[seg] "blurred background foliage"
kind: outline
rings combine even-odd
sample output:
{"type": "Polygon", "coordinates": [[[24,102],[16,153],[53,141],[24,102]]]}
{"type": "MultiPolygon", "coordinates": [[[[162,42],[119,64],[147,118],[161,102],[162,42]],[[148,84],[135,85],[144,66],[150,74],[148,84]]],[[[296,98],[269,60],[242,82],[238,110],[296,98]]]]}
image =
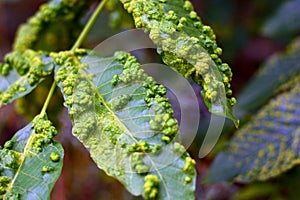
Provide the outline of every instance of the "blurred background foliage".
{"type": "MultiPolygon", "coordinates": [[[[250,1],[242,0],[193,0],[194,7],[204,24],[210,25],[216,34],[218,43],[223,50],[223,60],[230,65],[234,74],[232,84],[233,91],[239,102],[235,109],[243,124],[247,122],[252,115],[276,93],[278,76],[274,74],[267,81],[270,87],[258,95],[252,91],[267,83],[265,78],[251,86],[259,78],[256,74],[262,66],[267,66],[271,61],[267,61],[270,57],[283,52],[287,47],[300,33],[300,0],[254,0],[250,1]],[[268,95],[263,92],[269,91],[268,95]]],[[[62,100],[60,94],[56,92],[49,109],[49,116],[61,130],[57,140],[64,145],[65,153],[63,172],[52,193],[52,199],[58,200],[71,199],[81,200],[90,199],[139,199],[130,195],[121,184],[101,172],[91,160],[87,151],[71,134],[71,125],[66,112],[62,107],[62,100]]],[[[210,184],[203,184],[202,181],[216,155],[224,146],[232,136],[235,131],[231,122],[226,122],[222,135],[213,151],[206,158],[197,161],[198,178],[196,195],[198,199],[222,200],[233,199],[243,200],[256,199],[270,199],[274,200],[285,199],[298,199],[300,192],[298,188],[300,184],[300,168],[296,167],[281,175],[268,181],[246,183],[236,182],[229,183],[221,182],[210,184]]],[[[36,89],[33,94],[27,96],[11,105],[7,105],[0,110],[0,141],[1,145],[38,113],[46,96],[49,83],[46,82],[36,89]]],[[[27,18],[34,14],[40,5],[47,1],[37,0],[0,0],[0,60],[2,61],[5,54],[11,50],[17,28],[20,24],[25,22],[27,18]]],[[[110,0],[105,11],[100,17],[85,42],[84,47],[93,48],[103,40],[112,35],[128,28],[133,28],[132,18],[122,9],[117,0],[110,0]]],[[[71,29],[76,33],[71,34],[75,36],[78,32],[71,23],[70,29],[60,26],[52,26],[40,37],[47,39],[38,43],[36,48],[62,50],[71,46],[74,40],[73,36],[69,37],[71,29]]],[[[197,136],[189,150],[193,157],[197,159],[199,149],[206,132],[210,116],[203,103],[200,103],[201,119],[199,130],[197,136]]],[[[143,55],[142,63],[146,63],[150,60],[158,59],[151,49],[137,53],[143,55]]],[[[87,20],[95,5],[92,5],[91,10],[82,18],[83,23],[87,20]]],[[[195,91],[199,92],[200,88],[194,85],[195,91]]],[[[175,104],[175,114],[179,113],[175,104]]],[[[292,69],[289,73],[294,74],[292,69]]]]}

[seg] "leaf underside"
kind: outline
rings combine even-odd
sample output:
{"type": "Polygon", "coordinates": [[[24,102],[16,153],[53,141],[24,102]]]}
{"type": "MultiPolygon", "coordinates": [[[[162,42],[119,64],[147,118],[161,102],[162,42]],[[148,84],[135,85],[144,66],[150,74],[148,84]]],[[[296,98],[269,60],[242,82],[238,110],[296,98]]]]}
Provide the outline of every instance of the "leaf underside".
{"type": "Polygon", "coordinates": [[[277,176],[290,169],[294,166],[300,164],[300,122],[299,118],[300,114],[300,87],[298,78],[294,83],[291,90],[279,95],[259,111],[250,122],[237,132],[233,139],[229,144],[227,149],[219,154],[213,164],[206,178],[208,182],[226,181],[234,179],[238,181],[246,182],[256,180],[265,180],[277,176]]]}
{"type": "Polygon", "coordinates": [[[230,67],[219,58],[223,51],[216,45],[215,36],[211,28],[202,24],[199,18],[193,8],[192,4],[188,1],[175,0],[171,1],[159,0],[151,0],[147,1],[139,0],[121,0],[125,8],[134,18],[136,27],[148,31],[151,39],[158,47],[157,51],[162,57],[165,63],[176,70],[186,78],[192,77],[194,81],[203,86],[202,97],[210,112],[232,119],[236,126],[238,126],[238,120],[233,116],[232,107],[236,102],[235,98],[230,98],[232,93],[229,82],[233,76],[230,67]]]}
{"type": "Polygon", "coordinates": [[[73,125],[73,134],[89,149],[91,156],[98,166],[108,174],[118,179],[133,195],[142,195],[147,199],[194,199],[195,179],[196,174],[194,169],[195,161],[188,156],[183,146],[179,144],[178,126],[176,120],[172,117],[173,111],[164,96],[165,88],[156,84],[154,80],[143,72],[133,56],[123,52],[118,52],[114,57],[102,58],[95,55],[84,57],[81,62],[89,64],[88,68],[72,69],[63,66],[68,64],[64,63],[56,67],[56,80],[63,92],[65,100],[73,125]],[[68,93],[71,85],[60,76],[66,72],[67,77],[76,76],[76,82],[73,86],[72,94],[68,93]]]}
{"type": "Polygon", "coordinates": [[[37,116],[32,123],[28,124],[27,126],[17,132],[12,139],[5,143],[5,148],[0,150],[1,157],[0,158],[0,199],[26,199],[35,200],[50,199],[50,194],[53,187],[61,172],[62,167],[63,149],[59,143],[51,141],[56,132],[54,128],[44,115],[44,117],[37,116]]]}

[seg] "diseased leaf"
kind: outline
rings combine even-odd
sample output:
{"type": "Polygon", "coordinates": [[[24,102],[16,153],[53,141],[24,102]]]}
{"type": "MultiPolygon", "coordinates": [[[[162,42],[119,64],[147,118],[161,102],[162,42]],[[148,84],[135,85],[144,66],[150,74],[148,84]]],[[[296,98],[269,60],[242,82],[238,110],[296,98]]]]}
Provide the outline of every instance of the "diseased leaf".
{"type": "Polygon", "coordinates": [[[0,105],[1,106],[5,104],[10,103],[16,99],[24,96],[29,93],[42,81],[44,77],[48,76],[52,73],[53,69],[52,59],[44,54],[30,50],[26,50],[24,53],[14,52],[6,55],[4,64],[1,64],[0,69],[3,75],[1,75],[0,105]]]}
{"type": "Polygon", "coordinates": [[[63,148],[59,143],[53,142],[52,138],[56,135],[57,132],[46,116],[39,115],[29,124],[21,130],[16,133],[13,138],[5,143],[4,148],[0,148],[0,199],[28,199],[33,200],[50,199],[50,193],[56,181],[60,174],[62,168],[63,154],[63,148]]]}
{"type": "Polygon", "coordinates": [[[236,115],[241,118],[257,109],[271,97],[276,93],[278,89],[287,82],[296,74],[300,72],[300,38],[298,38],[288,47],[286,52],[272,56],[264,65],[262,68],[248,84],[238,96],[238,104],[234,108],[236,115]]]}
{"type": "Polygon", "coordinates": [[[300,164],[300,92],[299,77],[292,83],[292,89],[280,95],[273,99],[255,115],[251,121],[239,130],[229,144],[227,149],[219,154],[216,158],[206,178],[207,182],[226,181],[234,179],[238,181],[242,181],[246,182],[256,180],[265,180],[278,175],[290,169],[296,165],[300,164]]]}
{"type": "Polygon", "coordinates": [[[217,46],[214,33],[210,27],[203,25],[193,8],[192,4],[188,1],[176,0],[169,1],[163,0],[121,0],[126,10],[133,15],[136,27],[150,32],[149,36],[157,46],[157,51],[162,57],[164,62],[176,70],[187,78],[191,77],[195,81],[203,86],[202,97],[210,112],[232,119],[236,126],[238,126],[238,120],[233,116],[232,107],[236,102],[236,98],[230,97],[232,93],[229,82],[232,78],[232,73],[228,64],[223,63],[219,56],[222,54],[222,49],[217,46]]]}
{"type": "Polygon", "coordinates": [[[184,148],[180,143],[177,121],[173,117],[173,110],[164,95],[167,91],[163,86],[159,85],[141,69],[139,64],[134,57],[124,52],[117,52],[114,57],[102,58],[95,55],[91,55],[83,58],[81,64],[77,58],[80,54],[78,49],[76,56],[69,52],[62,52],[54,56],[57,63],[55,78],[63,93],[73,125],[73,134],[89,149],[91,156],[98,166],[108,174],[118,179],[133,195],[142,195],[147,199],[194,199],[195,181],[195,161],[189,157],[184,148]]]}

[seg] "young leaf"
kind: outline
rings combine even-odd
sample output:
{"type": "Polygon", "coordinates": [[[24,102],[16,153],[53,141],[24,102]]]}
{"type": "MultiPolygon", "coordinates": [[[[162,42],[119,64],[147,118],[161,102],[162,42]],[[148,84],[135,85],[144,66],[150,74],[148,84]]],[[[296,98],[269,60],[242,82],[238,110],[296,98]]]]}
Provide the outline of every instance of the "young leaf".
{"type": "Polygon", "coordinates": [[[276,93],[278,89],[292,78],[298,72],[300,72],[300,38],[296,38],[288,47],[286,52],[274,55],[268,60],[257,74],[252,79],[238,96],[238,103],[235,107],[235,109],[237,116],[242,118],[243,116],[252,112],[257,109],[271,97],[276,93]]]}
{"type": "Polygon", "coordinates": [[[3,75],[0,75],[2,79],[0,85],[1,85],[0,96],[0,106],[5,104],[10,103],[16,99],[24,96],[32,91],[39,83],[45,77],[52,73],[53,69],[52,59],[44,54],[40,52],[36,52],[31,50],[27,50],[23,52],[25,53],[13,52],[6,55],[4,64],[0,64],[0,70],[3,75]]]}
{"type": "Polygon", "coordinates": [[[195,179],[195,161],[189,157],[184,148],[180,143],[177,121],[172,117],[173,111],[165,96],[166,90],[163,86],[159,85],[141,69],[139,64],[134,57],[124,52],[117,52],[114,57],[104,58],[93,55],[83,58],[81,64],[76,56],[69,52],[62,52],[54,56],[57,63],[55,78],[64,95],[65,103],[69,110],[70,117],[73,123],[73,134],[89,149],[91,156],[98,166],[108,174],[118,179],[133,195],[142,195],[147,199],[194,199],[195,179]]]}
{"type": "Polygon", "coordinates": [[[219,154],[216,158],[206,178],[208,182],[224,181],[233,179],[241,181],[265,180],[278,175],[290,169],[300,163],[300,122],[299,118],[300,112],[300,87],[299,82],[300,76],[292,83],[292,89],[280,95],[272,100],[255,115],[251,121],[238,131],[233,139],[229,144],[227,149],[219,154]]]}
{"type": "Polygon", "coordinates": [[[144,29],[146,31],[150,31],[149,36],[158,47],[157,51],[162,57],[164,62],[176,70],[187,78],[191,77],[195,81],[203,86],[202,97],[210,112],[232,119],[236,126],[238,126],[238,120],[233,116],[232,107],[236,102],[235,98],[230,98],[232,93],[229,82],[232,77],[232,73],[228,64],[223,63],[219,57],[222,53],[222,49],[218,47],[215,40],[215,36],[211,28],[202,24],[197,14],[193,9],[192,5],[189,1],[175,0],[170,1],[164,0],[151,0],[147,1],[141,0],[121,0],[126,10],[133,15],[136,27],[144,29]]]}
{"type": "Polygon", "coordinates": [[[13,138],[5,143],[4,148],[0,148],[0,199],[28,199],[32,200],[49,199],[51,191],[61,171],[63,162],[63,148],[59,143],[53,142],[52,138],[56,135],[57,132],[46,116],[39,115],[29,124],[21,130],[16,133],[13,138]]]}

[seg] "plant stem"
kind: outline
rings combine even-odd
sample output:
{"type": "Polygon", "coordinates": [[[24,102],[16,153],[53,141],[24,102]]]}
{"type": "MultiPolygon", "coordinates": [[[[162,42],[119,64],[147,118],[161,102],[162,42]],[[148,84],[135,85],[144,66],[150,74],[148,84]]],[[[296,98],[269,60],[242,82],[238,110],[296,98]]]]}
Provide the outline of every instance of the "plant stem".
{"type": "MultiPolygon", "coordinates": [[[[88,33],[91,29],[96,21],[99,15],[102,11],[103,10],[105,5],[108,1],[109,0],[102,0],[85,26],[75,43],[71,49],[71,51],[73,51],[78,48],[79,48],[83,41],[86,37],[88,33]]],[[[48,106],[50,102],[52,96],[55,90],[56,86],[56,84],[54,80],[45,102],[41,111],[41,114],[45,114],[48,106]]]]}
{"type": "Polygon", "coordinates": [[[51,88],[49,92],[45,102],[41,111],[41,115],[46,113],[46,110],[50,102],[52,96],[56,87],[56,85],[55,80],[52,84],[51,88]]]}
{"type": "Polygon", "coordinates": [[[80,35],[77,40],[73,46],[71,50],[74,50],[80,46],[90,30],[96,21],[99,15],[102,11],[103,10],[105,5],[108,1],[109,0],[102,0],[101,2],[96,9],[86,25],[80,35]]]}

